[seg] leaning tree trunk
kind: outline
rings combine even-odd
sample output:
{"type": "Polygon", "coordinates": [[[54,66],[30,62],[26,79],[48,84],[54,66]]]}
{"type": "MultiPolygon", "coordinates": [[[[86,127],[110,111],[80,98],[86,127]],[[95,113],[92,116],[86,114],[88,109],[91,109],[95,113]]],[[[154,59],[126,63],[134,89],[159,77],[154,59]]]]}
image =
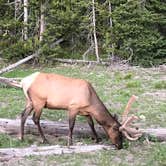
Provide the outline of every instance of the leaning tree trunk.
{"type": "Polygon", "coordinates": [[[95,51],[96,57],[98,62],[100,62],[100,60],[98,50],[98,43],[96,35],[96,23],[95,10],[95,2],[96,1],[92,0],[92,16],[93,30],[94,41],[95,47],[95,51]]]}
{"type": "Polygon", "coordinates": [[[0,70],[0,75],[6,72],[8,72],[20,65],[34,58],[35,56],[36,58],[39,54],[39,49],[38,51],[31,55],[23,59],[22,59],[15,63],[10,65],[9,66],[4,68],[0,70]]]}

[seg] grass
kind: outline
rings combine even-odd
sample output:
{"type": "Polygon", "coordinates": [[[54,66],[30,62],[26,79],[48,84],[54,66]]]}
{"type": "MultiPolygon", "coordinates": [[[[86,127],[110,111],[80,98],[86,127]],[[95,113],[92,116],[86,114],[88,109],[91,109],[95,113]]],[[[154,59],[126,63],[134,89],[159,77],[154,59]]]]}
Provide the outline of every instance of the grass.
{"type": "MultiPolygon", "coordinates": [[[[99,66],[88,68],[81,66],[66,66],[60,65],[53,67],[39,67],[35,68],[27,66],[21,68],[5,74],[2,76],[9,77],[23,77],[36,71],[52,72],[72,77],[85,79],[91,82],[97,93],[101,99],[106,105],[111,113],[116,113],[121,115],[125,107],[128,100],[132,94],[139,96],[139,98],[137,102],[132,105],[132,112],[143,118],[140,122],[143,128],[156,127],[166,127],[165,120],[166,122],[166,115],[165,110],[166,106],[165,93],[166,95],[165,86],[165,72],[153,69],[134,68],[130,68],[126,70],[112,69],[99,66]],[[139,110],[136,112],[133,110],[139,110]]],[[[118,151],[100,151],[95,153],[85,154],[78,154],[55,156],[48,156],[44,158],[38,157],[29,157],[25,159],[29,164],[34,163],[33,165],[40,165],[37,163],[41,162],[46,163],[43,165],[98,165],[102,166],[109,165],[115,166],[136,165],[164,165],[166,162],[166,144],[154,142],[148,145],[144,139],[136,142],[125,142],[125,149],[118,151]]],[[[19,116],[24,108],[25,103],[24,96],[21,90],[0,85],[0,118],[15,118],[19,116]]],[[[0,134],[0,147],[18,147],[29,146],[35,143],[40,145],[39,136],[35,136],[25,135],[25,142],[20,142],[17,137],[0,134]]],[[[44,109],[42,115],[41,119],[47,119],[56,121],[67,120],[67,112],[60,110],[55,111],[44,109]]],[[[65,145],[66,141],[62,138],[53,138],[52,144],[56,144],[65,145]]],[[[80,141],[86,144],[92,144],[93,142],[88,138],[81,138],[83,139],[74,138],[74,142],[80,141]]],[[[87,122],[83,117],[82,117],[78,117],[77,121],[87,122]]],[[[110,141],[104,138],[103,143],[110,143],[110,141]]],[[[19,160],[20,164],[25,162],[23,160],[19,160]]]]}
{"type": "Polygon", "coordinates": [[[159,89],[166,89],[166,81],[164,80],[160,81],[158,81],[154,83],[154,88],[159,89]]]}

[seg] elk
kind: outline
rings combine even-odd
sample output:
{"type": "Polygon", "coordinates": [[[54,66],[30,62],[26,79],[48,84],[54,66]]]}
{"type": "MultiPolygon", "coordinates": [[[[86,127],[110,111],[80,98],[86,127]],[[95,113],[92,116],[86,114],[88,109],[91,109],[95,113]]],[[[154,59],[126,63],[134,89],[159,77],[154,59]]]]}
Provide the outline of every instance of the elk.
{"type": "Polygon", "coordinates": [[[40,125],[40,118],[43,108],[54,109],[63,109],[68,110],[69,122],[68,145],[72,145],[72,135],[76,117],[77,115],[81,115],[85,116],[90,127],[92,131],[93,137],[97,143],[99,138],[95,129],[94,126],[93,118],[101,125],[110,139],[117,149],[122,149],[123,136],[130,140],[137,140],[142,134],[138,129],[130,127],[129,126],[134,120],[139,119],[135,116],[127,117],[131,106],[132,102],[136,100],[136,96],[133,95],[130,99],[123,114],[122,119],[122,123],[118,122],[117,118],[111,115],[103,103],[98,96],[96,92],[90,83],[85,80],[67,77],[60,75],[47,73],[36,72],[24,78],[23,78],[21,82],[15,81],[11,81],[10,85],[17,87],[22,88],[26,98],[26,106],[24,110],[21,115],[21,120],[20,139],[23,140],[24,138],[24,125],[26,120],[28,116],[33,111],[33,115],[32,119],[37,126],[40,134],[44,143],[47,141],[40,125]]]}

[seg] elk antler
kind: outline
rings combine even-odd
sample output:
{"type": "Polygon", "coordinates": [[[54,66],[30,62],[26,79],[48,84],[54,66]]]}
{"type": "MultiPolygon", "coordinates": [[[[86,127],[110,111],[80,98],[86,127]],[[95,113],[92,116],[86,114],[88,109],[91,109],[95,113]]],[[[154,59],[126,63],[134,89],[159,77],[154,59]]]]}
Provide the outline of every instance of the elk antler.
{"type": "Polygon", "coordinates": [[[138,99],[138,97],[134,95],[132,95],[132,96],[129,100],[122,115],[122,123],[125,121],[130,110],[131,106],[134,101],[138,99]]]}
{"type": "Polygon", "coordinates": [[[130,110],[131,106],[131,105],[138,97],[134,95],[129,99],[129,100],[127,104],[124,113],[123,111],[122,120],[122,125],[119,129],[124,135],[127,139],[132,140],[136,140],[140,137],[142,136],[142,132],[139,129],[135,128],[131,128],[130,125],[131,125],[133,121],[138,120],[138,117],[134,115],[133,115],[129,117],[127,116],[130,110]]]}

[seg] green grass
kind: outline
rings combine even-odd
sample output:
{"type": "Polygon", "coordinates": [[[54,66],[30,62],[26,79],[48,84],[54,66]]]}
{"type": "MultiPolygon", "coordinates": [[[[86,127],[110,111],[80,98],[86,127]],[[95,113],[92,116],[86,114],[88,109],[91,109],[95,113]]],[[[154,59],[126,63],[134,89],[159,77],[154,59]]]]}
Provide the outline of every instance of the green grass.
{"type": "MultiPolygon", "coordinates": [[[[165,77],[165,73],[157,70],[138,68],[130,68],[127,70],[112,69],[99,66],[88,68],[81,66],[67,66],[60,65],[53,67],[45,67],[41,66],[37,68],[26,66],[3,75],[6,77],[23,77],[36,71],[51,72],[67,76],[85,79],[89,81],[93,86],[101,99],[107,105],[110,112],[121,115],[130,96],[134,94],[140,98],[132,106],[132,113],[145,118],[140,121],[142,128],[157,127],[166,127],[165,120],[166,122],[166,113],[165,84],[163,80],[165,77]]],[[[38,160],[47,163],[47,165],[65,165],[66,161],[70,165],[108,165],[117,166],[134,165],[138,166],[143,165],[164,165],[166,162],[166,144],[154,142],[148,145],[144,140],[133,142],[125,141],[125,149],[118,151],[113,150],[107,151],[100,151],[95,153],[54,156],[48,156],[44,158],[36,157],[32,157],[26,158],[29,162],[38,163],[38,160]]],[[[13,118],[19,117],[25,105],[25,99],[22,90],[0,85],[0,118],[13,118]]],[[[0,134],[0,147],[18,147],[29,146],[35,143],[41,145],[39,136],[35,136],[25,135],[25,141],[21,142],[14,136],[9,136],[4,134],[0,134]]],[[[67,112],[62,110],[52,110],[44,109],[41,118],[56,121],[67,120],[67,112]]],[[[57,138],[53,137],[51,143],[53,144],[66,145],[66,140],[62,138],[57,138]]],[[[86,144],[91,144],[94,142],[89,138],[74,138],[74,142],[82,142],[86,144]]],[[[76,122],[79,121],[86,123],[85,117],[78,117],[76,122]]],[[[110,143],[110,141],[104,138],[103,143],[110,143]]]]}
{"type": "Polygon", "coordinates": [[[154,88],[159,89],[166,89],[166,81],[162,80],[163,81],[158,81],[154,83],[154,88]]]}

